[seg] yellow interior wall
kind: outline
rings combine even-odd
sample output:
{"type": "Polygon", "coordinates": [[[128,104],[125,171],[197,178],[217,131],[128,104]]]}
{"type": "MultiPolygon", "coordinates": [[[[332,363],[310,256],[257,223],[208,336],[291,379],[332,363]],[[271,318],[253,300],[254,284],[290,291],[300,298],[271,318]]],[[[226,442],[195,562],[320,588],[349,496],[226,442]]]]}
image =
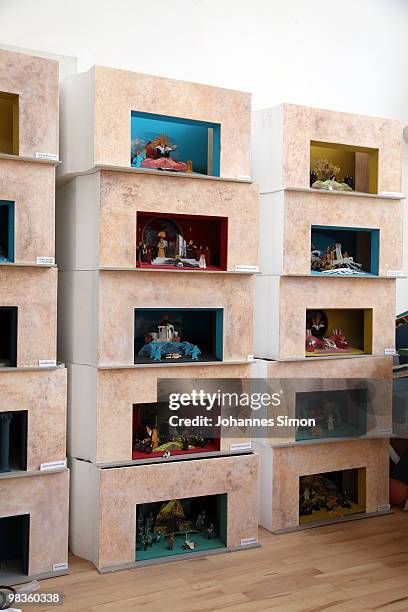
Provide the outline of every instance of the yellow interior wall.
{"type": "Polygon", "coordinates": [[[350,346],[362,350],[366,353],[372,353],[372,309],[327,309],[326,312],[328,319],[328,330],[327,335],[330,336],[334,328],[340,328],[343,332],[350,346]]]}
{"type": "Polygon", "coordinates": [[[0,152],[14,155],[18,155],[19,136],[18,117],[18,95],[0,92],[0,152]]]}
{"type": "Polygon", "coordinates": [[[355,177],[355,152],[365,152],[369,154],[369,193],[378,193],[378,149],[374,149],[365,147],[356,147],[348,145],[311,141],[310,152],[310,169],[313,170],[317,159],[321,158],[326,159],[340,167],[340,172],[337,179],[341,181],[348,175],[355,177]]]}

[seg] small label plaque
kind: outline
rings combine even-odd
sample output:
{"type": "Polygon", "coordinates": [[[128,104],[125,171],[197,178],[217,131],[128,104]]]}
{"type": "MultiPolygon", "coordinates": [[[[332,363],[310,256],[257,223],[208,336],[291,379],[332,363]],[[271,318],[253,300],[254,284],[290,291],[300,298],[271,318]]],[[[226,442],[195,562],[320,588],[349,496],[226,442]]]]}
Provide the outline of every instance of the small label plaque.
{"type": "Polygon", "coordinates": [[[244,442],[240,443],[234,443],[230,444],[230,451],[236,451],[251,450],[252,448],[251,442],[244,442]]]}
{"type": "Polygon", "coordinates": [[[66,468],[66,458],[65,460],[49,462],[41,464],[40,465],[40,471],[45,471],[58,469],[62,469],[66,468]]]}
{"type": "Polygon", "coordinates": [[[384,354],[389,356],[393,356],[397,354],[396,350],[393,348],[385,348],[384,350],[384,354]]]}
{"type": "Polygon", "coordinates": [[[56,367],[57,364],[55,359],[47,359],[43,360],[39,360],[38,362],[38,366],[41,367],[45,368],[50,367],[56,367]]]}
{"type": "Polygon", "coordinates": [[[58,155],[56,154],[44,153],[40,152],[36,152],[35,154],[35,158],[38,159],[40,159],[52,161],[58,161],[58,155]]]}
{"type": "Polygon", "coordinates": [[[389,277],[402,277],[403,275],[403,271],[401,270],[387,270],[386,275],[389,277]]]}
{"type": "Polygon", "coordinates": [[[57,563],[52,566],[53,567],[52,571],[58,571],[67,570],[68,568],[68,563],[66,562],[60,562],[62,563],[57,563]]]}
{"type": "Polygon", "coordinates": [[[258,543],[258,542],[257,538],[252,537],[254,538],[249,538],[241,539],[241,546],[253,545],[258,543]]]}
{"type": "Polygon", "coordinates": [[[253,265],[236,265],[235,267],[235,271],[238,272],[243,272],[258,273],[259,271],[259,266],[253,265]]]}
{"type": "Polygon", "coordinates": [[[236,177],[239,180],[249,181],[251,180],[251,176],[249,175],[245,175],[237,174],[236,177]]]}
{"type": "Polygon", "coordinates": [[[377,510],[379,512],[390,511],[391,507],[390,504],[381,504],[383,505],[378,505],[377,510]]]}
{"type": "Polygon", "coordinates": [[[36,259],[36,263],[42,265],[55,265],[55,259],[54,257],[38,256],[36,259]]]}

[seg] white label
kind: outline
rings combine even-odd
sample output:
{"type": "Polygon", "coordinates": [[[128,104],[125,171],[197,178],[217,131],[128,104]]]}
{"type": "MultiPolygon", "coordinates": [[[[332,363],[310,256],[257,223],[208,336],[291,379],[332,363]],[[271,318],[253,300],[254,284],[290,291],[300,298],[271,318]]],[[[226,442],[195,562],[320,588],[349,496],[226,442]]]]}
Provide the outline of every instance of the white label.
{"type": "Polygon", "coordinates": [[[390,511],[391,507],[390,504],[388,504],[378,505],[377,510],[379,512],[390,511]]]}
{"type": "Polygon", "coordinates": [[[251,442],[245,442],[241,443],[236,443],[230,444],[230,451],[247,450],[251,450],[252,448],[251,442]]]}
{"type": "Polygon", "coordinates": [[[61,562],[63,563],[59,563],[53,564],[53,570],[51,571],[56,571],[67,570],[68,568],[68,563],[66,562],[61,562]]]}
{"type": "Polygon", "coordinates": [[[46,368],[47,367],[56,367],[57,364],[55,359],[48,359],[44,360],[38,360],[38,366],[46,368]]]}
{"type": "Polygon", "coordinates": [[[393,433],[393,432],[392,428],[387,428],[383,429],[380,429],[375,432],[373,432],[375,436],[376,435],[392,435],[393,433]]]}
{"type": "Polygon", "coordinates": [[[253,265],[236,265],[235,267],[235,271],[238,272],[251,272],[255,273],[259,272],[259,266],[253,265]]]}
{"type": "Polygon", "coordinates": [[[386,276],[391,277],[399,277],[403,276],[403,271],[401,270],[387,270],[386,275],[386,276]]]}
{"type": "Polygon", "coordinates": [[[252,362],[253,360],[254,362],[254,355],[248,355],[247,358],[247,360],[252,362]]]}
{"type": "Polygon", "coordinates": [[[65,460],[49,462],[47,463],[40,464],[40,471],[44,471],[58,469],[62,469],[66,468],[66,458],[65,460]]]}
{"type": "Polygon", "coordinates": [[[245,175],[237,174],[236,177],[238,180],[242,180],[249,181],[251,180],[251,176],[249,175],[245,175]]]}
{"type": "Polygon", "coordinates": [[[244,538],[246,539],[241,539],[241,546],[243,546],[257,544],[258,542],[257,538],[244,538]]]}
{"type": "Polygon", "coordinates": [[[385,348],[384,350],[384,354],[387,355],[391,355],[393,356],[397,354],[396,350],[393,348],[385,348]]]}
{"type": "Polygon", "coordinates": [[[36,258],[36,263],[39,264],[54,265],[55,263],[55,258],[53,257],[40,256],[36,258]]]}
{"type": "Polygon", "coordinates": [[[404,195],[400,192],[388,191],[381,191],[379,195],[385,196],[398,197],[402,198],[403,196],[404,195]]]}
{"type": "Polygon", "coordinates": [[[35,154],[35,158],[37,159],[41,159],[53,161],[58,161],[58,155],[56,154],[44,153],[40,152],[36,152],[35,154]]]}

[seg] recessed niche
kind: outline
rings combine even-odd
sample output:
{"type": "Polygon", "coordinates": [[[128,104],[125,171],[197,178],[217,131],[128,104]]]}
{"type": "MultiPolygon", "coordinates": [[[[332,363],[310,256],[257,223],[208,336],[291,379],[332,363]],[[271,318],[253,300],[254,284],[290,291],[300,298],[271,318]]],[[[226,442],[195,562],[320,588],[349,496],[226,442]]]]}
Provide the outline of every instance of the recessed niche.
{"type": "MultiPolygon", "coordinates": [[[[144,460],[161,457],[166,453],[168,459],[173,456],[200,453],[212,453],[220,450],[220,439],[214,437],[214,427],[190,428],[186,427],[178,428],[168,422],[173,413],[166,402],[133,404],[133,451],[132,456],[133,460],[145,459],[144,460]]],[[[177,412],[177,416],[181,418],[189,418],[188,408],[181,407],[177,412]]],[[[216,420],[216,413],[214,412],[214,419],[216,420]]]]}
{"type": "Polygon", "coordinates": [[[14,202],[8,201],[0,200],[0,262],[14,262],[14,202]]]}
{"type": "Polygon", "coordinates": [[[378,275],[379,263],[379,229],[337,227],[329,226],[311,226],[311,273],[325,275],[355,275],[359,276],[378,275]]]}
{"type": "Polygon", "coordinates": [[[198,309],[153,309],[135,309],[135,329],[134,346],[135,364],[146,363],[174,363],[199,361],[203,362],[222,360],[223,340],[223,308],[213,309],[204,308],[198,309]]]}
{"type": "Polygon", "coordinates": [[[29,551],[29,533],[30,515],[27,514],[0,518],[0,580],[24,575],[28,575],[29,551]]]}
{"type": "Polygon", "coordinates": [[[10,307],[0,306],[0,367],[16,367],[17,363],[17,307],[10,307]]]}
{"type": "Polygon", "coordinates": [[[27,419],[28,415],[27,411],[13,411],[11,412],[0,412],[0,473],[27,469],[27,419]]]}
{"type": "Polygon", "coordinates": [[[220,176],[220,124],[143,112],[131,111],[131,167],[151,169],[174,172],[193,173],[216,176],[220,176]]]}
{"type": "Polygon", "coordinates": [[[226,270],[227,264],[227,249],[228,219],[223,217],[174,214],[166,214],[137,212],[137,266],[147,268],[190,270],[226,270]]]}
{"type": "Polygon", "coordinates": [[[355,514],[364,513],[366,509],[366,468],[356,468],[310,475],[301,476],[299,480],[299,524],[327,522],[355,514]]]}
{"type": "Polygon", "coordinates": [[[353,191],[374,194],[378,193],[378,149],[326,142],[310,141],[310,187],[318,189],[348,191],[353,191]]]}
{"type": "Polygon", "coordinates": [[[4,92],[0,92],[0,153],[15,155],[19,155],[19,98],[17,94],[15,94],[4,92]]]}
{"type": "Polygon", "coordinates": [[[367,388],[355,388],[351,389],[315,391],[296,393],[296,417],[300,419],[314,419],[315,425],[305,427],[299,427],[296,432],[296,441],[309,440],[327,438],[358,437],[367,434],[367,413],[368,401],[367,388]]]}
{"type": "Polygon", "coordinates": [[[372,354],[372,309],[306,309],[306,334],[305,353],[306,357],[315,356],[324,356],[372,354]]]}
{"type": "Polygon", "coordinates": [[[136,561],[145,561],[151,559],[209,551],[226,547],[227,527],[227,494],[214,495],[176,499],[138,505],[136,509],[136,561]]]}

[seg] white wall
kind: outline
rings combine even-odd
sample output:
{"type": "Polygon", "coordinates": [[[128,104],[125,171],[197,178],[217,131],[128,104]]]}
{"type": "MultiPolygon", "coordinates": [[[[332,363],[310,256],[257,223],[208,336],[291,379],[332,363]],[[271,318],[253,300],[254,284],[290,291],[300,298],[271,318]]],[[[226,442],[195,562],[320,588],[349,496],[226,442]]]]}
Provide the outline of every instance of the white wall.
{"type": "MultiPolygon", "coordinates": [[[[83,71],[95,63],[249,91],[253,93],[253,108],[269,107],[284,101],[339,110],[397,118],[408,123],[408,0],[345,0],[319,3],[300,0],[138,0],[0,0],[0,41],[4,44],[78,57],[78,68],[83,71]]],[[[397,312],[408,309],[408,281],[399,281],[397,312]]],[[[404,192],[408,191],[406,180],[404,192]]]]}

